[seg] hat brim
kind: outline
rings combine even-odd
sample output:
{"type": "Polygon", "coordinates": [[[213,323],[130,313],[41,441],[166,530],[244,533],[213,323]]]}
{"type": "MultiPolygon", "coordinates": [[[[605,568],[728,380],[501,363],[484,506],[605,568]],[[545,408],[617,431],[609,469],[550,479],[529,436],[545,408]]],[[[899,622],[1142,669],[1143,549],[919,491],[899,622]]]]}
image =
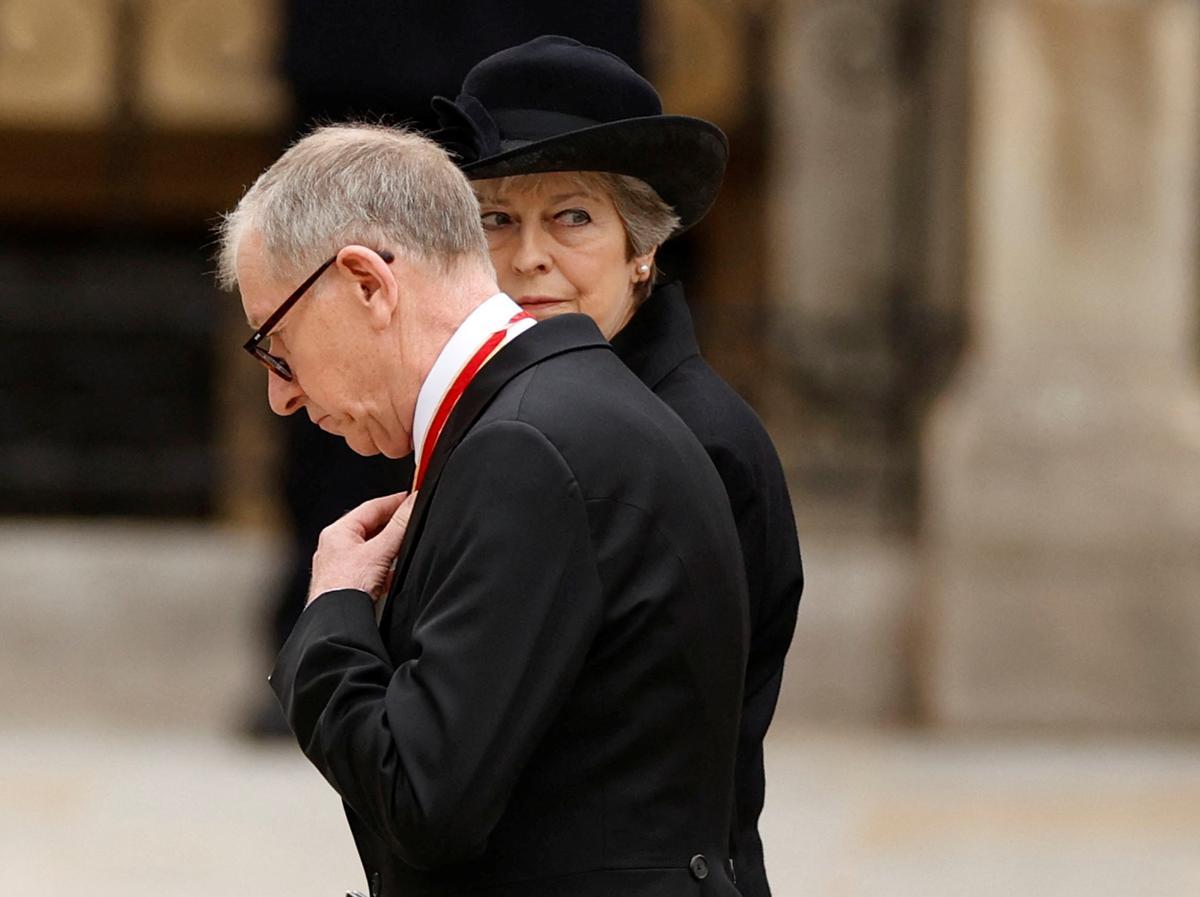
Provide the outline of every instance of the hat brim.
{"type": "Polygon", "coordinates": [[[677,234],[699,222],[710,209],[720,189],[728,156],[728,142],[723,132],[710,122],[689,116],[659,115],[600,124],[507,148],[501,152],[460,166],[471,180],[566,171],[600,171],[627,175],[646,181],[681,219],[677,234]]]}

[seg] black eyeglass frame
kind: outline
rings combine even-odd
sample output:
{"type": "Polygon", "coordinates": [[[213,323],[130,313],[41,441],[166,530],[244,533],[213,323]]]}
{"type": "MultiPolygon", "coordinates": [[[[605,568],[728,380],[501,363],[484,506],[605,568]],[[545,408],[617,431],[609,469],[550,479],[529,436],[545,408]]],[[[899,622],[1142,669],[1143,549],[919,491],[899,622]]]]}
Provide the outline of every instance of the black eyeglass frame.
{"type": "MultiPolygon", "coordinates": [[[[260,345],[286,314],[317,280],[337,259],[337,254],[323,263],[290,294],[283,302],[251,336],[243,345],[243,349],[260,362],[269,370],[290,383],[294,377],[290,367],[284,359],[272,354],[260,345]]],[[[378,250],[377,254],[389,265],[394,260],[394,255],[386,250],[378,250]]]]}

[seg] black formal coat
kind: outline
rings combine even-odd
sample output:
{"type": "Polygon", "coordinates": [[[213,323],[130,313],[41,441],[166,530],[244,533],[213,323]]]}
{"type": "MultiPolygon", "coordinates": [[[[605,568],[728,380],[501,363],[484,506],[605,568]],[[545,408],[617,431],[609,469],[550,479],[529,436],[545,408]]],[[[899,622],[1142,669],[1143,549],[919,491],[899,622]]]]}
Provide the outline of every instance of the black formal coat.
{"type": "Polygon", "coordinates": [[[746,596],[736,530],[721,481],[696,437],[621,363],[588,318],[571,314],[540,323],[508,344],[477,374],[453,412],[433,454],[398,560],[396,578],[379,626],[368,595],[350,590],[323,594],[306,609],[281,653],[271,682],[305,753],[343,798],[372,893],[398,897],[484,893],[492,897],[736,897],[727,863],[733,775],[745,660],[746,596]]]}
{"type": "Polygon", "coordinates": [[[735,519],[745,565],[749,598],[750,640],[737,758],[733,854],[738,888],[744,897],[770,897],[757,823],[764,803],[763,741],[777,705],[785,657],[792,639],[803,585],[802,567],[791,502],[778,456],[759,418],[746,403],[701,357],[681,285],[672,282],[655,290],[630,321],[611,341],[616,353],[635,374],[684,420],[709,454],[726,488],[735,519]]]}

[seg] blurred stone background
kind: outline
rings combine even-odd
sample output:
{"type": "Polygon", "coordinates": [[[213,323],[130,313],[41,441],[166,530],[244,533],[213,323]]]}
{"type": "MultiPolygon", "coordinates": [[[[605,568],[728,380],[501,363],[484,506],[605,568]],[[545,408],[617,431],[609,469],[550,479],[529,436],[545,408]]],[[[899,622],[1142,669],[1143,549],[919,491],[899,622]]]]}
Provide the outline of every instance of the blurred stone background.
{"type": "MultiPolygon", "coordinates": [[[[1200,6],[1192,0],[645,0],[635,5],[643,69],[661,89],[667,110],[712,118],[729,132],[734,155],[717,210],[677,252],[709,359],[756,407],[774,435],[792,484],[808,581],[768,759],[767,853],[778,895],[1200,894],[1200,409],[1197,238],[1200,6]]],[[[286,437],[263,403],[262,372],[240,356],[241,309],[211,287],[210,227],[288,138],[297,110],[280,59],[316,6],[297,0],[0,0],[0,720],[0,890],[64,894],[327,894],[362,885],[335,800],[294,748],[240,740],[243,711],[262,696],[269,659],[260,622],[286,560],[279,467],[286,437]]],[[[544,30],[595,27],[604,5],[554,14],[544,30]]],[[[396,2],[390,27],[421,33],[430,5],[396,2]]],[[[504,4],[440,4],[465,21],[504,4]]],[[[339,12],[325,8],[332,45],[339,12]]]]}

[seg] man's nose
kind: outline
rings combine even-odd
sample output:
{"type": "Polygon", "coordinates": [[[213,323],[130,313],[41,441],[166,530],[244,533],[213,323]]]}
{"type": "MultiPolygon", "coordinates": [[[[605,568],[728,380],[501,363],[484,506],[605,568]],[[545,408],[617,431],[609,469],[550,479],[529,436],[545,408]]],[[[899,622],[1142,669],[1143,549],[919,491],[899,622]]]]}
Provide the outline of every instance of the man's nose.
{"type": "Polygon", "coordinates": [[[303,407],[303,392],[295,379],[288,381],[272,372],[268,372],[268,400],[271,410],[275,413],[282,416],[291,415],[303,407]]]}
{"type": "Polygon", "coordinates": [[[517,273],[524,274],[540,273],[550,270],[552,263],[552,257],[547,246],[548,238],[538,226],[526,226],[521,230],[517,247],[512,260],[512,267],[517,273]]]}

